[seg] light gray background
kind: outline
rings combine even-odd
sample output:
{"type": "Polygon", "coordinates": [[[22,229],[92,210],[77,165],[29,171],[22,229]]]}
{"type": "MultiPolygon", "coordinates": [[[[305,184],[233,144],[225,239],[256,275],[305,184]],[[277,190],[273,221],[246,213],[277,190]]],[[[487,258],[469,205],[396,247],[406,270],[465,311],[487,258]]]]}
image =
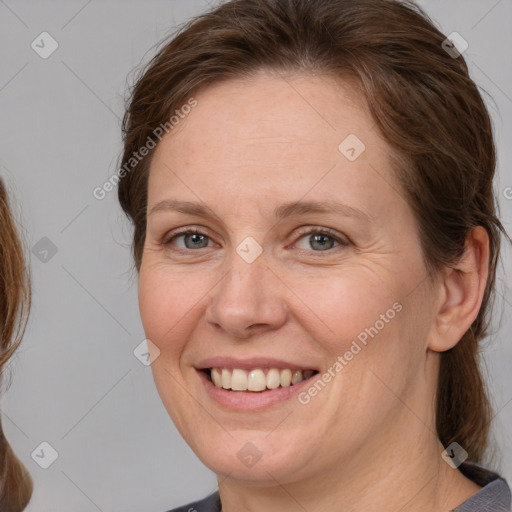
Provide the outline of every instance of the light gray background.
{"type": "MultiPolygon", "coordinates": [[[[0,0],[0,172],[8,183],[25,236],[28,252],[43,236],[51,239],[58,252],[45,263],[30,253],[33,278],[33,307],[26,337],[12,363],[13,383],[2,399],[2,419],[6,435],[34,477],[35,489],[29,512],[162,511],[205,495],[216,488],[215,476],[201,464],[178,435],[156,393],[150,370],[135,358],[132,351],[144,338],[136,298],[136,276],[131,272],[130,228],[119,210],[115,191],[99,202],[91,192],[115,172],[120,149],[120,122],[129,71],[153,55],[152,46],[179,24],[208,7],[207,2],[187,0],[32,1],[0,0]],[[45,61],[31,48],[31,42],[45,30],[58,41],[59,48],[45,61]],[[30,456],[43,440],[49,443],[58,451],[58,459],[45,471],[30,456]]],[[[494,119],[499,156],[499,176],[495,184],[505,225],[511,229],[512,197],[511,149],[512,129],[511,0],[429,0],[421,3],[447,34],[457,30],[470,44],[465,54],[476,82],[493,96],[489,104],[494,119]]],[[[512,344],[512,298],[504,283],[512,271],[509,247],[505,249],[505,269],[500,273],[501,297],[497,305],[499,332],[489,340],[485,353],[497,413],[494,430],[498,449],[497,469],[512,482],[512,344]]]]}

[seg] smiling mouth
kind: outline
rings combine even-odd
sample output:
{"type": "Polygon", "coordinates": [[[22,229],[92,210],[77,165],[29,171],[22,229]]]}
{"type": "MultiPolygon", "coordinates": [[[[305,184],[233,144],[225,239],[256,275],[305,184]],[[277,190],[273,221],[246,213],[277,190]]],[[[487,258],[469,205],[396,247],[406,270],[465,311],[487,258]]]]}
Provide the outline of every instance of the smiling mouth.
{"type": "Polygon", "coordinates": [[[276,389],[280,387],[290,387],[310,378],[319,373],[317,370],[298,370],[271,368],[264,369],[259,367],[251,370],[232,368],[207,368],[202,370],[213,385],[226,390],[260,392],[276,389]]]}

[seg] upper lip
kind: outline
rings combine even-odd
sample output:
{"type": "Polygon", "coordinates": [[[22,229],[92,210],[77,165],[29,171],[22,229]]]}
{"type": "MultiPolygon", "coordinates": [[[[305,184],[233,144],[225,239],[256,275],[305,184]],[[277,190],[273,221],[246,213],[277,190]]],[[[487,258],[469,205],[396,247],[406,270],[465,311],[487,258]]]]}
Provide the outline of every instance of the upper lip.
{"type": "Polygon", "coordinates": [[[304,370],[317,370],[310,365],[305,365],[288,361],[267,357],[257,357],[242,359],[236,359],[232,357],[217,356],[217,357],[208,358],[200,361],[196,366],[196,369],[201,370],[212,368],[241,369],[249,370],[259,368],[274,368],[281,369],[304,370]]]}

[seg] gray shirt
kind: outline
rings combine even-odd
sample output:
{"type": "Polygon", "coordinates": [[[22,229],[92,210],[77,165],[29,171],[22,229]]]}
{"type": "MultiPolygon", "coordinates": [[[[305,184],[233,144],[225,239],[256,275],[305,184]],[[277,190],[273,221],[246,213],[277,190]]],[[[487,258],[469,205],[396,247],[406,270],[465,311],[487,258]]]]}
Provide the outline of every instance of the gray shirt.
{"type": "Polygon", "coordinates": [[[454,512],[511,512],[511,491],[506,481],[497,474],[486,469],[479,465],[467,462],[462,464],[459,468],[464,475],[482,487],[482,489],[468,499],[454,510],[454,512]]]}
{"type": "MultiPolygon", "coordinates": [[[[455,512],[511,512],[511,492],[506,480],[502,478],[497,474],[482,467],[474,463],[465,462],[458,468],[464,475],[482,487],[482,489],[452,511],[455,512]]],[[[168,512],[221,512],[221,503],[218,491],[203,499],[175,509],[168,512]]]]}

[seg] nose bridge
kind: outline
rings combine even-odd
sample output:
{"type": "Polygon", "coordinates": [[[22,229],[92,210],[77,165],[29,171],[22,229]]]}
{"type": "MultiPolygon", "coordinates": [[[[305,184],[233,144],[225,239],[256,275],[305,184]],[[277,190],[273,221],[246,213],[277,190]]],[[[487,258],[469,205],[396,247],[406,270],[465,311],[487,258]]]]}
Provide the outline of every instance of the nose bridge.
{"type": "Polygon", "coordinates": [[[226,259],[223,271],[224,276],[215,288],[209,307],[208,320],[234,335],[241,337],[247,336],[247,330],[255,324],[275,327],[285,319],[285,309],[281,298],[275,294],[276,286],[269,286],[269,280],[277,279],[267,267],[267,259],[261,246],[254,240],[244,239],[232,252],[226,259]]]}
{"type": "Polygon", "coordinates": [[[247,260],[239,254],[239,248],[243,247],[241,243],[235,252],[234,250],[226,260],[224,269],[225,277],[221,280],[216,297],[218,301],[223,301],[224,307],[235,308],[255,308],[257,303],[261,302],[265,294],[264,288],[266,264],[265,258],[261,255],[253,260],[247,260]]]}
{"type": "Polygon", "coordinates": [[[267,264],[267,254],[263,252],[263,246],[253,236],[247,236],[240,241],[237,245],[233,247],[225,261],[225,266],[223,270],[228,273],[221,284],[222,291],[230,294],[241,295],[247,295],[255,298],[263,290],[257,283],[263,283],[265,276],[265,271],[267,264]]]}

